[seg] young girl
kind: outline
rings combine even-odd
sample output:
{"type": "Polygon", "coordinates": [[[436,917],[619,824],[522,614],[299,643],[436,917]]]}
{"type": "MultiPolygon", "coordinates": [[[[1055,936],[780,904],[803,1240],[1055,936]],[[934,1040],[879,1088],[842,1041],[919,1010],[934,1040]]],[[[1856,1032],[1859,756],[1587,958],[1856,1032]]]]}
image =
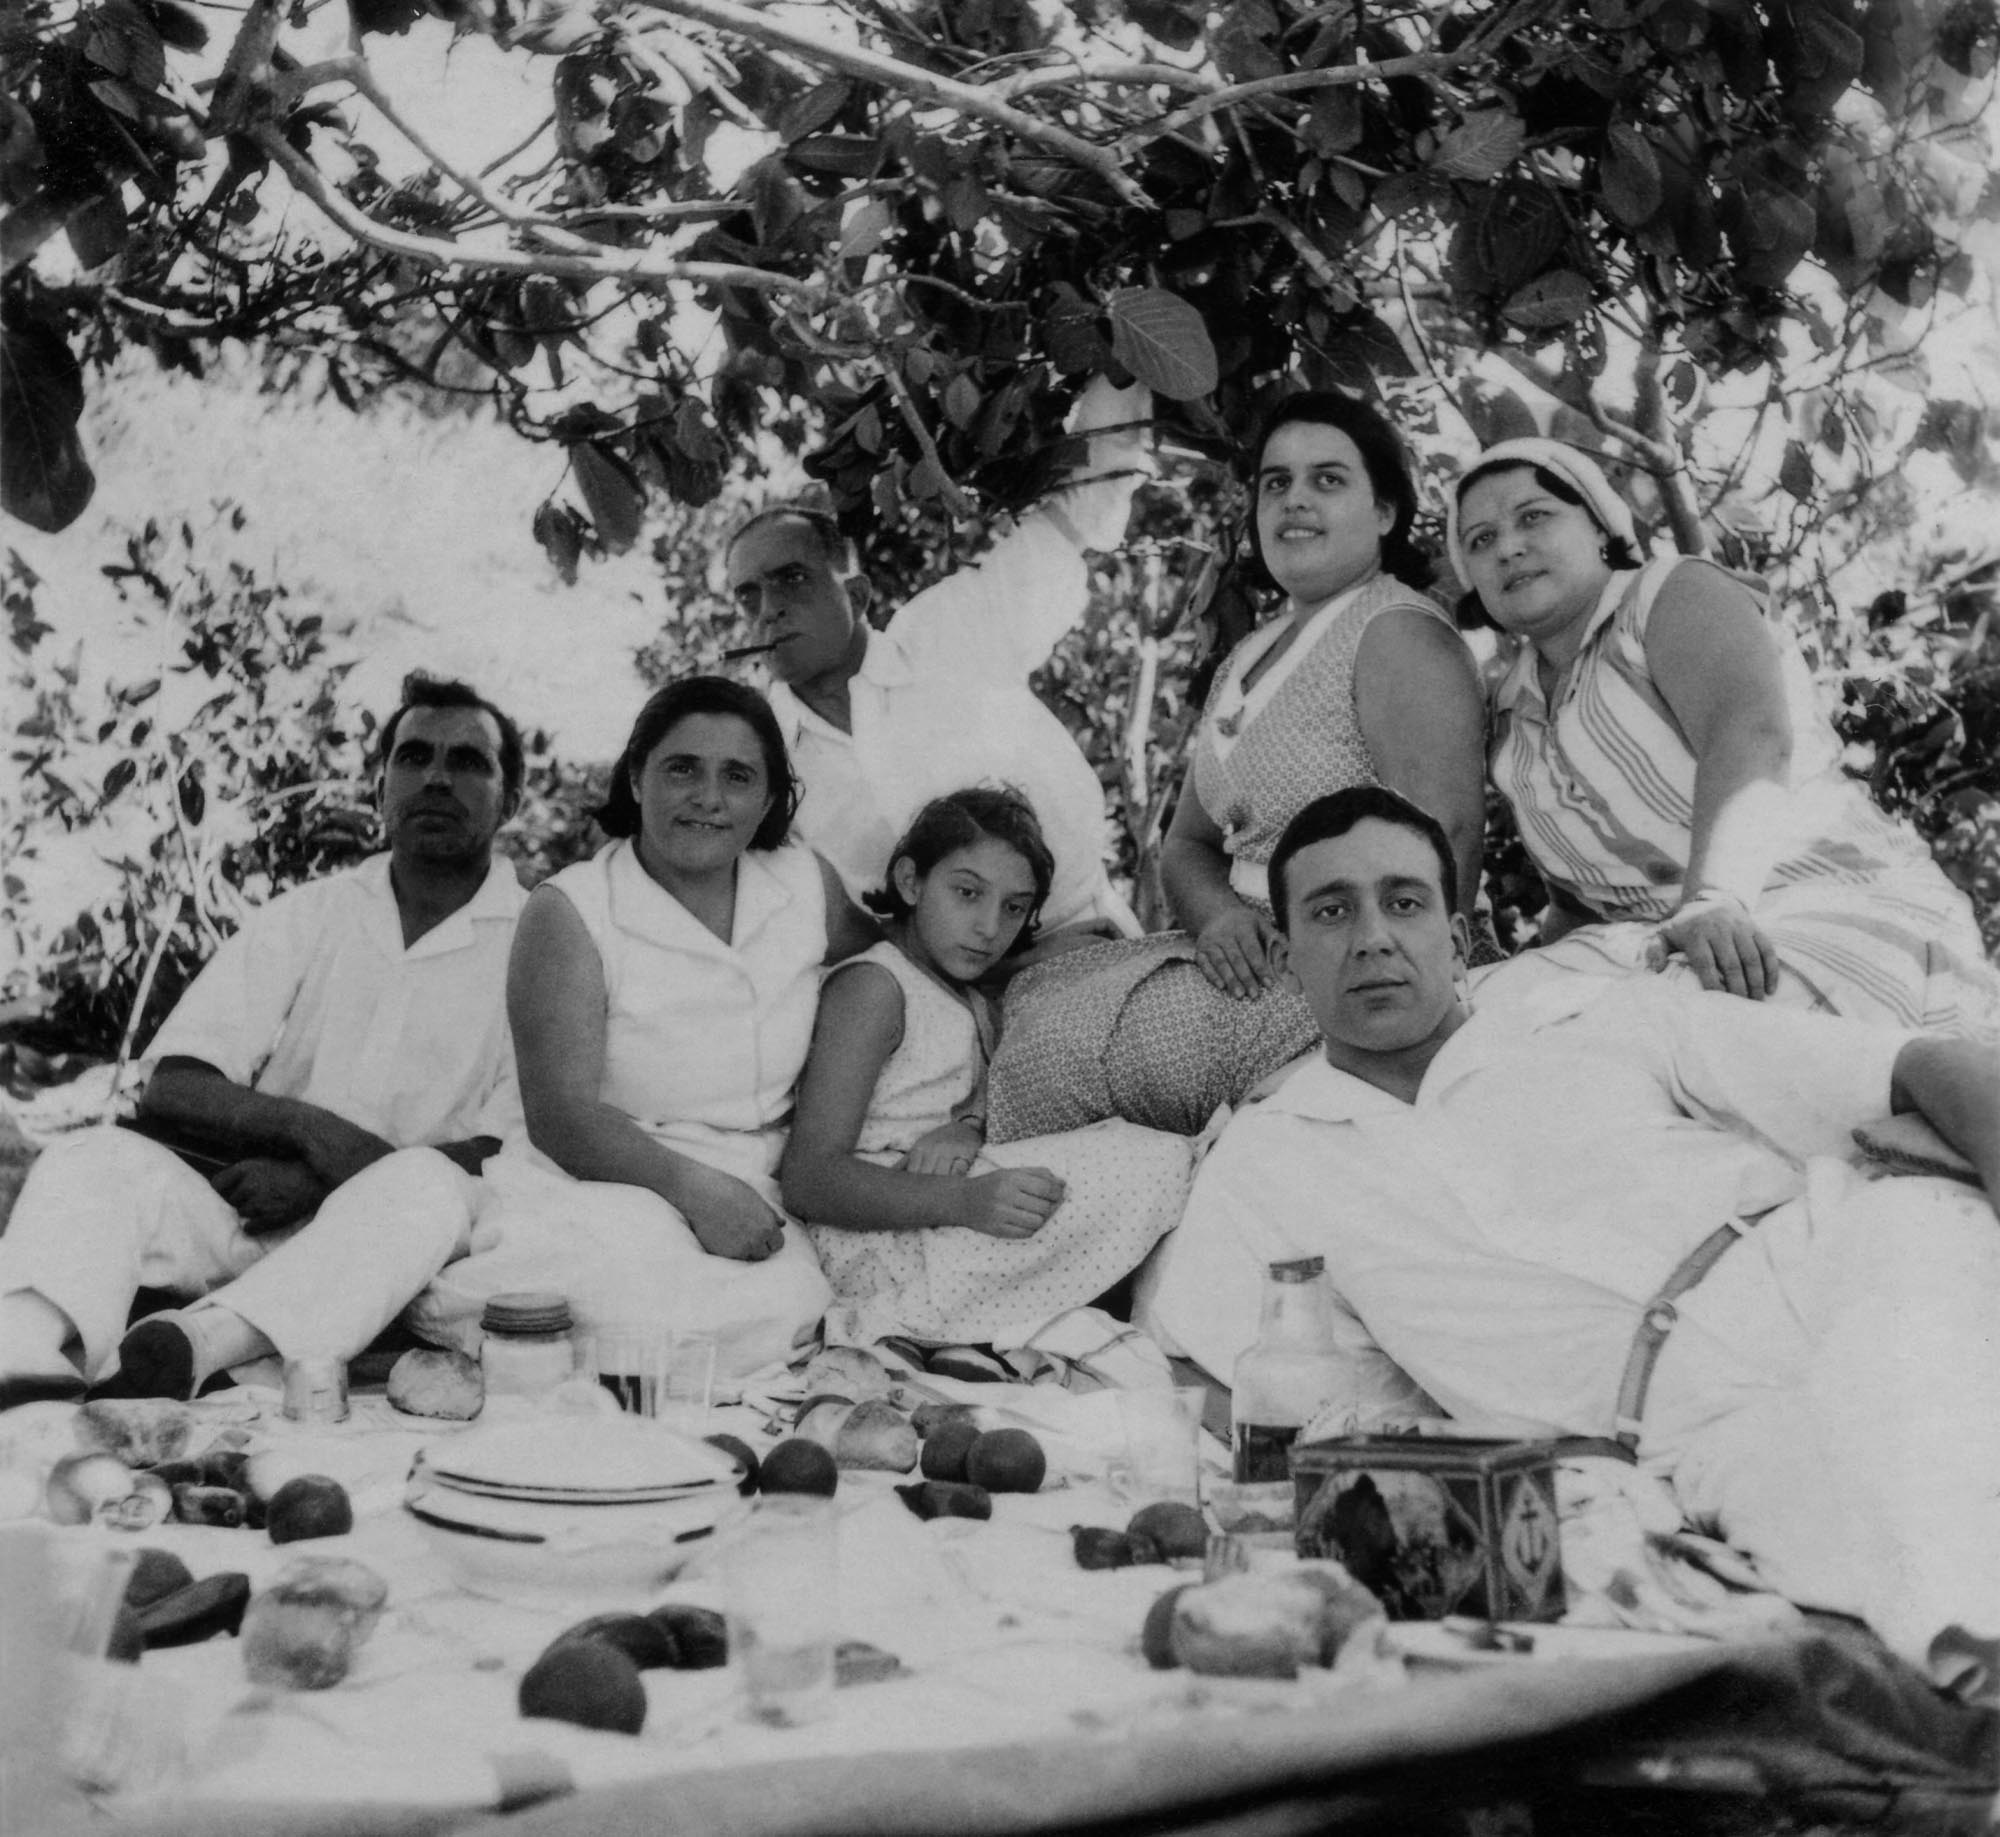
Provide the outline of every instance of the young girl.
{"type": "Polygon", "coordinates": [[[1186,1140],[1118,1121],[987,1150],[983,1144],[985,1067],[995,1042],[991,1009],[973,984],[1029,936],[1053,868],[1032,807],[1013,789],[972,788],[927,804],[892,853],[886,887],[868,901],[886,920],[887,940],[832,970],[825,983],[781,1173],[786,1208],[805,1222],[835,1296],[826,1327],[829,1341],[865,1345],[886,1337],[1021,1346],[1055,1316],[1090,1303],[1136,1266],[1180,1215],[1192,1168],[1186,1140]]]}

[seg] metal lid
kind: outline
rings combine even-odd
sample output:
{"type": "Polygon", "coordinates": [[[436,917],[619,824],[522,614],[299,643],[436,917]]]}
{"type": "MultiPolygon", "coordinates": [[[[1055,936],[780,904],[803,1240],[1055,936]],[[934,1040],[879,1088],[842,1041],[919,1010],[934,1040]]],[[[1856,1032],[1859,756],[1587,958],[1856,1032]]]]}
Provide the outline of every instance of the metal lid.
{"type": "Polygon", "coordinates": [[[573,1324],[567,1297],[552,1291],[522,1291],[497,1295],[487,1300],[481,1316],[481,1330],[490,1333],[526,1335],[569,1332],[573,1324]]]}
{"type": "Polygon", "coordinates": [[[1272,1279],[1286,1283],[1302,1283],[1323,1274],[1325,1263],[1323,1256],[1312,1256],[1303,1258],[1274,1262],[1269,1265],[1269,1273],[1272,1279]]]}

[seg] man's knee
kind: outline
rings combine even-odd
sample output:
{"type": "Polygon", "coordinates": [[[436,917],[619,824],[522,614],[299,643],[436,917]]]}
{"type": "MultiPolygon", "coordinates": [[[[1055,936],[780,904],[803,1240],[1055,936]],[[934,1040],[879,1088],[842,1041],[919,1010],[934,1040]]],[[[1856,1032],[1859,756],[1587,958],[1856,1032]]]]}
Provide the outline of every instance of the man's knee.
{"type": "Polygon", "coordinates": [[[435,1148],[421,1147],[398,1150],[380,1159],[339,1187],[320,1207],[319,1219],[344,1217],[376,1220],[393,1216],[399,1229],[423,1230],[456,1247],[448,1254],[463,1254],[468,1241],[477,1190],[476,1182],[435,1148]]]}
{"type": "Polygon", "coordinates": [[[44,1209],[57,1208],[69,1216],[78,1206],[125,1202],[136,1206],[146,1194],[156,1191],[161,1181],[184,1171],[173,1152],[131,1130],[103,1126],[60,1137],[46,1147],[31,1165],[15,1205],[9,1229],[18,1229],[44,1209]]]}

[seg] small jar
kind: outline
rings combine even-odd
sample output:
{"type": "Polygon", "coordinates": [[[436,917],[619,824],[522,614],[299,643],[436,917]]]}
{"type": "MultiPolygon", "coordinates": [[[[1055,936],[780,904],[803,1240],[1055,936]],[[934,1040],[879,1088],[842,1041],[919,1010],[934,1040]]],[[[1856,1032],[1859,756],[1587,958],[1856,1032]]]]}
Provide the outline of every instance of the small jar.
{"type": "Polygon", "coordinates": [[[496,1295],[487,1302],[482,1313],[481,1361],[487,1393],[540,1397],[573,1375],[572,1317],[565,1296],[544,1290],[496,1295]]]}

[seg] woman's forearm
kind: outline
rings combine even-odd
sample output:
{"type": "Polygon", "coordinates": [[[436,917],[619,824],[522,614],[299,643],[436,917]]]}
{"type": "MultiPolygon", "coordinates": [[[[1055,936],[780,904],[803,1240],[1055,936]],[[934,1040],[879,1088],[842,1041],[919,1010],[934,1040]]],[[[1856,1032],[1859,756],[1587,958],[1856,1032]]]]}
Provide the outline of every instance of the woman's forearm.
{"type": "Polygon", "coordinates": [[[891,1231],[948,1227],[962,1222],[959,1213],[967,1182],[962,1176],[918,1174],[900,1168],[879,1166],[854,1154],[798,1148],[796,1141],[786,1152],[781,1171],[782,1192],[787,1209],[806,1222],[860,1231],[891,1231]]]}
{"type": "Polygon", "coordinates": [[[1785,782],[1790,750],[1788,733],[1779,727],[1757,722],[1716,733],[1697,764],[1688,859],[1683,879],[1683,901],[1711,892],[1733,896],[1754,912],[1773,865],[1789,842],[1792,800],[1785,782]]]}
{"type": "Polygon", "coordinates": [[[1169,834],[1163,843],[1161,857],[1162,882],[1171,907],[1182,928],[1197,937],[1218,915],[1245,904],[1229,882],[1230,857],[1221,849],[1191,838],[1169,834]]]}
{"type": "Polygon", "coordinates": [[[637,1186],[650,1191],[686,1213],[688,1182],[701,1165],[657,1142],[626,1113],[607,1103],[545,1098],[526,1105],[529,1140],[565,1172],[578,1179],[637,1186]]]}

